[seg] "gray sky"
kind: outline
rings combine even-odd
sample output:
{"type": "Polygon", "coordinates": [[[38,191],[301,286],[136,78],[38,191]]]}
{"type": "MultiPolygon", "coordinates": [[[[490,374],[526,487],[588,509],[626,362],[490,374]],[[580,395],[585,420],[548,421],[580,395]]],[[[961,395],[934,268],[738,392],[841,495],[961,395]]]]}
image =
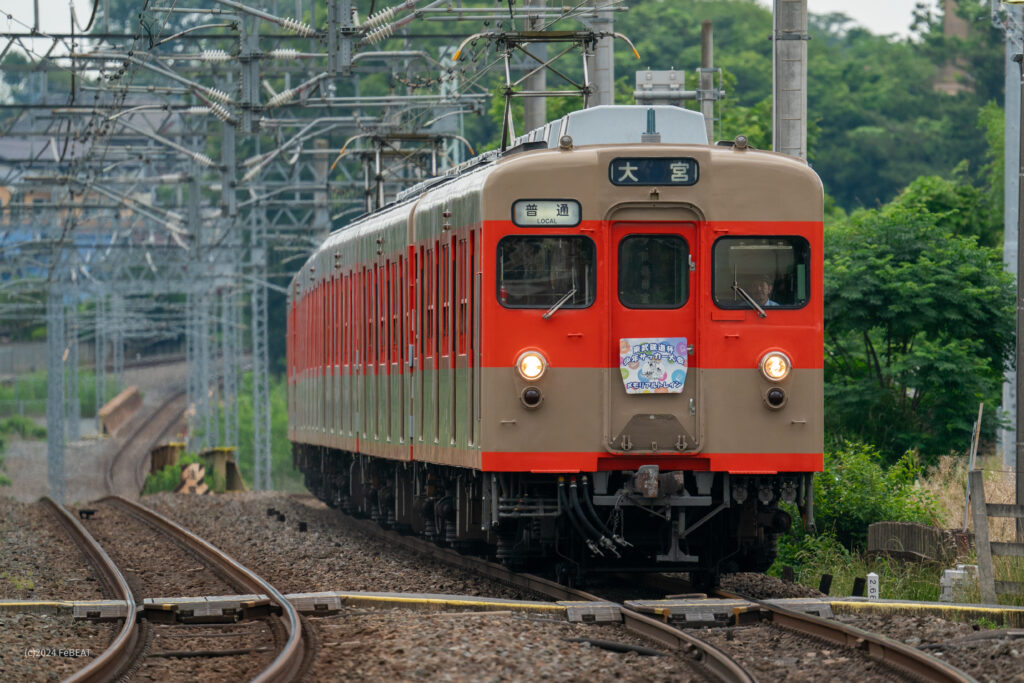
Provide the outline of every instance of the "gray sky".
{"type": "MultiPolygon", "coordinates": [[[[809,0],[809,10],[813,13],[843,12],[874,33],[907,35],[916,0],[809,0]]],[[[79,21],[84,25],[88,20],[93,0],[37,0],[40,8],[41,22],[40,28],[44,31],[66,32],[69,28],[69,1],[74,3],[79,21]]],[[[33,0],[1,0],[0,23],[7,23],[6,14],[10,13],[17,19],[31,26],[33,19],[33,0]]],[[[388,6],[400,4],[398,0],[379,2],[377,6],[388,6]]],[[[762,5],[771,6],[771,0],[758,0],[762,5]]],[[[15,23],[10,27],[16,31],[22,27],[15,23]]],[[[211,4],[198,0],[195,5],[211,4]]]]}

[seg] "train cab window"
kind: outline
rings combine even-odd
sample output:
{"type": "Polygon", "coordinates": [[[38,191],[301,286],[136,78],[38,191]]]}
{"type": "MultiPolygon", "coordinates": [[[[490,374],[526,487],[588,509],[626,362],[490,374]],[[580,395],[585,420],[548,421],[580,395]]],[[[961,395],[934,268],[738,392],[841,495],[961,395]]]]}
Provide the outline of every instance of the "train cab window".
{"type": "Polygon", "coordinates": [[[499,241],[497,260],[498,266],[497,293],[500,304],[510,308],[550,308],[564,299],[561,308],[587,308],[593,303],[596,286],[596,250],[592,239],[580,236],[509,236],[499,241]]]}
{"type": "Polygon", "coordinates": [[[732,309],[752,308],[751,300],[766,309],[774,308],[791,309],[804,307],[809,299],[810,251],[808,242],[803,237],[788,236],[784,237],[723,237],[716,241],[713,248],[713,294],[715,303],[721,308],[732,309]]]}
{"type": "Polygon", "coordinates": [[[685,240],[677,235],[631,235],[622,239],[619,245],[618,274],[618,289],[620,302],[626,307],[635,309],[656,308],[671,309],[683,306],[688,298],[689,249],[685,240]]]}

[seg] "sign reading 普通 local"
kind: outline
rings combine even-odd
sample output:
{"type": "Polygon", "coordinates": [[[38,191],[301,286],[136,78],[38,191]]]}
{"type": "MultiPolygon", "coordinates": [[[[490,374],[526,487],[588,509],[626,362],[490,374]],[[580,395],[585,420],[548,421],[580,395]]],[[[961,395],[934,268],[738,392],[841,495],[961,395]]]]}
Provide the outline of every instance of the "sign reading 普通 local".
{"type": "Polygon", "coordinates": [[[579,225],[581,218],[581,210],[578,201],[565,199],[549,200],[525,199],[514,202],[513,207],[513,221],[517,226],[524,227],[572,226],[579,225]]]}

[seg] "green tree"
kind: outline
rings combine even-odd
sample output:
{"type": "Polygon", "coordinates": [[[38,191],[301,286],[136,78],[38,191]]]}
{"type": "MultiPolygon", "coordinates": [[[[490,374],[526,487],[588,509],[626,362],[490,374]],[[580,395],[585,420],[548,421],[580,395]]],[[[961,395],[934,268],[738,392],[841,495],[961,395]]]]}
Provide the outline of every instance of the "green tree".
{"type": "MultiPolygon", "coordinates": [[[[939,183],[924,178],[913,190],[879,211],[862,210],[827,230],[825,275],[826,389],[826,428],[831,435],[875,443],[890,460],[909,449],[919,449],[925,460],[967,445],[979,401],[998,404],[1003,371],[1009,364],[1013,348],[1014,300],[1011,277],[1003,270],[999,251],[978,245],[976,237],[955,234],[946,213],[933,214],[917,198],[928,193],[917,191],[939,183]]],[[[996,428],[992,418],[983,427],[988,435],[996,428]]],[[[960,210],[969,211],[979,208],[963,201],[960,210]]]]}
{"type": "MultiPolygon", "coordinates": [[[[921,466],[914,451],[905,452],[892,466],[885,467],[883,454],[876,448],[860,442],[842,441],[826,450],[824,472],[815,478],[815,524],[821,532],[833,535],[846,548],[863,547],[866,543],[868,525],[882,521],[910,521],[931,524],[937,519],[937,502],[915,484],[921,473],[921,466]]],[[[790,540],[802,538],[803,533],[795,529],[790,535],[790,540]]]]}

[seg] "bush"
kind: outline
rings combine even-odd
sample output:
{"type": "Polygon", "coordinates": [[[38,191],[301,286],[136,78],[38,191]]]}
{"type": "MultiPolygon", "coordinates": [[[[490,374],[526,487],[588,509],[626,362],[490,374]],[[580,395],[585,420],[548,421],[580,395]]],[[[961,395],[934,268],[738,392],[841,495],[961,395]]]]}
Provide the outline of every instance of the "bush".
{"type": "MultiPolygon", "coordinates": [[[[203,464],[198,454],[185,452],[176,464],[166,466],[156,473],[151,473],[147,475],[143,491],[144,495],[165,491],[175,491],[181,483],[181,473],[184,467],[193,463],[203,464]]],[[[203,480],[212,488],[210,480],[211,475],[208,473],[203,480]]]]}
{"type": "MultiPolygon", "coordinates": [[[[48,379],[46,371],[23,375],[12,383],[0,385],[0,416],[22,412],[27,415],[38,416],[45,415],[47,407],[48,379]]],[[[80,410],[83,417],[94,417],[99,408],[96,404],[95,388],[96,380],[93,370],[80,369],[78,375],[78,390],[80,410]]],[[[117,394],[116,380],[112,375],[108,375],[106,387],[106,402],[117,394]]]]}
{"type": "Polygon", "coordinates": [[[864,578],[870,571],[879,575],[881,598],[886,599],[897,599],[935,601],[939,595],[939,578],[942,568],[935,564],[903,563],[884,556],[868,557],[864,552],[850,552],[832,534],[827,533],[816,536],[805,535],[780,547],[780,554],[768,573],[779,577],[783,566],[793,566],[795,580],[804,585],[816,587],[824,573],[832,576],[831,595],[851,595],[855,578],[864,578]]]}
{"type": "MultiPolygon", "coordinates": [[[[37,425],[30,419],[16,416],[0,420],[0,470],[3,466],[3,459],[2,454],[6,448],[9,435],[16,434],[25,439],[44,439],[47,434],[46,429],[37,425]]],[[[0,486],[8,486],[12,482],[0,472],[0,486]]]]}
{"type": "Polygon", "coordinates": [[[46,438],[47,432],[46,428],[39,426],[31,419],[17,416],[13,416],[8,418],[0,420],[0,435],[16,433],[23,439],[33,439],[37,440],[46,438]]]}
{"type": "MultiPolygon", "coordinates": [[[[287,432],[287,386],[282,375],[271,375],[270,382],[272,489],[282,491],[305,492],[303,476],[292,466],[291,446],[287,432]]],[[[236,463],[244,480],[250,483],[254,481],[253,417],[252,396],[252,372],[246,372],[242,377],[238,394],[239,436],[239,444],[220,444],[230,446],[236,446],[236,463]]],[[[217,422],[222,425],[224,418],[223,405],[217,409],[217,422]]],[[[195,430],[201,434],[202,428],[195,430]]]]}
{"type": "Polygon", "coordinates": [[[863,547],[866,542],[868,524],[881,521],[908,521],[932,524],[938,519],[937,503],[932,495],[915,484],[922,471],[915,451],[908,451],[891,467],[884,469],[882,456],[878,449],[867,444],[843,441],[836,449],[826,449],[824,472],[815,478],[815,519],[819,530],[833,533],[840,544],[848,548],[863,547]]]}

